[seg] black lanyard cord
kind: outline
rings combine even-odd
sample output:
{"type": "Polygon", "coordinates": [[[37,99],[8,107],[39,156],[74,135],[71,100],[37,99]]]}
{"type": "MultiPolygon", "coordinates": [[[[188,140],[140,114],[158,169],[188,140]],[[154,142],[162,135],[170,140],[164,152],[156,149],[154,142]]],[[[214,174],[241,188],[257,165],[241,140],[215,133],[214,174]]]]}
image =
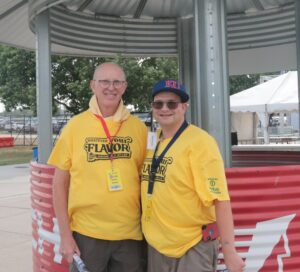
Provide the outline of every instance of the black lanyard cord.
{"type": "Polygon", "coordinates": [[[188,122],[185,120],[183,123],[172,138],[171,140],[159,156],[156,159],[156,154],[159,146],[159,142],[157,143],[153,156],[152,160],[151,169],[149,175],[148,192],[147,190],[148,195],[152,195],[154,186],[154,184],[156,173],[160,163],[167,152],[174,143],[185,129],[188,127],[188,122]]]}

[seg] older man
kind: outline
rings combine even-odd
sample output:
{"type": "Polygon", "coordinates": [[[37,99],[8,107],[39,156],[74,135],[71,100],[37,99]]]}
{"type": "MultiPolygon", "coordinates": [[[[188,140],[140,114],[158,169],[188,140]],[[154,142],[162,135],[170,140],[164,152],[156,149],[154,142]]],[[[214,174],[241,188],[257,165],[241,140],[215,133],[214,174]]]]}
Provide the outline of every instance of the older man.
{"type": "MultiPolygon", "coordinates": [[[[68,262],[72,262],[74,253],[79,254],[90,272],[130,272],[141,271],[141,245],[142,235],[140,225],[140,189],[139,172],[145,155],[146,147],[147,129],[144,124],[135,117],[131,116],[121,99],[127,87],[125,73],[119,66],[113,63],[104,63],[97,67],[90,85],[94,95],[91,99],[88,110],[72,118],[67,124],[53,150],[48,162],[56,167],[53,183],[53,202],[56,216],[58,220],[61,238],[61,252],[68,262]]],[[[73,263],[70,271],[77,271],[73,263]]]]}

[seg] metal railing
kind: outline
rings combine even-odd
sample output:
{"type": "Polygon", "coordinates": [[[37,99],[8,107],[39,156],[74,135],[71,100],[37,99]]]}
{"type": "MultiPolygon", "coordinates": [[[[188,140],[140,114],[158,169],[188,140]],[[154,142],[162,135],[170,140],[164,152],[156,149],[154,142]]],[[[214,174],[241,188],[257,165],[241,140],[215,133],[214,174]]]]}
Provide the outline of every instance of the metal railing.
{"type": "MultiPolygon", "coordinates": [[[[4,117],[0,117],[0,136],[10,136],[14,138],[14,145],[23,146],[34,146],[38,144],[38,137],[37,133],[38,125],[38,121],[37,117],[31,116],[6,116],[4,117]]],[[[54,142],[55,142],[62,129],[67,122],[70,118],[70,116],[65,115],[63,116],[57,116],[53,117],[52,122],[53,134],[53,138],[54,142]]]]}

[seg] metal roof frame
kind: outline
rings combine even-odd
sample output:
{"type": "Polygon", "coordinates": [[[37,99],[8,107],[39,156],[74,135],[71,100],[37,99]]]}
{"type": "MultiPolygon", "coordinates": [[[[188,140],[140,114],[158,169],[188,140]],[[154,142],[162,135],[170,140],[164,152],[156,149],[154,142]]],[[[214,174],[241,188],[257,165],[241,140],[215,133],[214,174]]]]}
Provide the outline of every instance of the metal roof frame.
{"type": "MultiPolygon", "coordinates": [[[[42,79],[50,78],[49,61],[51,53],[57,54],[87,56],[110,56],[119,53],[129,56],[179,56],[181,67],[181,78],[196,98],[189,115],[192,121],[210,132],[218,141],[227,165],[230,165],[229,147],[229,127],[228,114],[229,110],[227,78],[229,74],[238,74],[256,72],[294,69],[300,66],[300,59],[295,57],[299,51],[299,27],[300,7],[299,1],[289,0],[212,0],[135,0],[27,0],[3,0],[0,4],[0,43],[36,50],[40,65],[38,69],[38,89],[43,83],[42,79]],[[41,37],[48,41],[47,45],[41,37]],[[36,47],[36,37],[38,42],[36,47]]],[[[51,148],[48,138],[44,143],[41,136],[41,145],[48,146],[40,158],[44,163],[51,148]]],[[[51,125],[49,113],[40,112],[44,128],[51,125]]],[[[47,93],[47,99],[38,102],[43,109],[49,107],[51,94],[47,93]]],[[[51,79],[43,89],[51,92],[51,79]]]]}

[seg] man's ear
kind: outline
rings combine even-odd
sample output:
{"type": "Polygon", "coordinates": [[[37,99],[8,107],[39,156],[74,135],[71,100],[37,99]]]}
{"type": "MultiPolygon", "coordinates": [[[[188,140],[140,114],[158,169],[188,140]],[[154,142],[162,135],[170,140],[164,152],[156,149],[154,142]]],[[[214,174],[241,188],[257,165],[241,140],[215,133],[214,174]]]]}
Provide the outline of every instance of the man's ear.
{"type": "Polygon", "coordinates": [[[183,103],[184,109],[186,112],[189,107],[189,104],[187,103],[183,103]]]}
{"type": "Polygon", "coordinates": [[[94,90],[95,85],[94,87],[95,84],[95,80],[90,80],[90,88],[94,94],[95,93],[94,90]]]}
{"type": "Polygon", "coordinates": [[[124,94],[126,90],[128,85],[127,81],[125,81],[124,84],[123,88],[122,95],[124,94]]]}

